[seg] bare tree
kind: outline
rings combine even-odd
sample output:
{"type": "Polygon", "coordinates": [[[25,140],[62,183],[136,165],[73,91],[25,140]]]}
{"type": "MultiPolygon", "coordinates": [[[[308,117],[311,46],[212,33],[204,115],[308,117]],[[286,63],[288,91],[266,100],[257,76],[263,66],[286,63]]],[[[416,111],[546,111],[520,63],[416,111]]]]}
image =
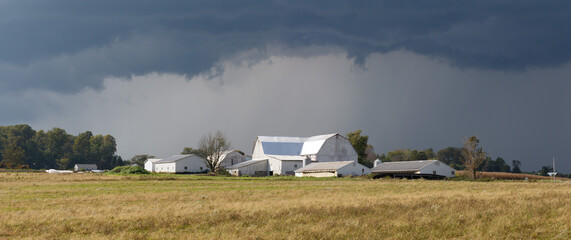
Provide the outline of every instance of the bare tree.
{"type": "Polygon", "coordinates": [[[466,169],[471,175],[470,177],[474,179],[479,178],[481,174],[477,176],[477,170],[479,166],[486,162],[486,154],[479,145],[479,140],[476,136],[472,136],[464,140],[464,145],[462,151],[462,161],[466,169]]]}
{"type": "Polygon", "coordinates": [[[222,132],[218,130],[213,136],[211,133],[202,137],[199,143],[198,149],[203,155],[204,160],[206,165],[211,171],[216,173],[220,171],[220,163],[223,159],[222,160],[222,156],[224,152],[230,149],[231,144],[226,137],[222,132]]]}

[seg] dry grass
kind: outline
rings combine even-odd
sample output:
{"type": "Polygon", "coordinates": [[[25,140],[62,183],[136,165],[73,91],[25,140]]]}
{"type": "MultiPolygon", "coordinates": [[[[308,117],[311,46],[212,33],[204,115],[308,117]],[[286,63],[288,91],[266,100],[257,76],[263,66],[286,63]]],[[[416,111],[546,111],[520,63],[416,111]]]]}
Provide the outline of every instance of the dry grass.
{"type": "Polygon", "coordinates": [[[0,173],[0,238],[61,239],[231,239],[353,239],[491,239],[523,239],[534,238],[571,239],[571,182],[518,182],[506,181],[484,182],[406,180],[332,179],[260,178],[222,178],[168,175],[144,177],[130,177],[82,174],[0,173]]]}
{"type": "MultiPolygon", "coordinates": [[[[479,172],[477,173],[481,174],[481,178],[487,179],[491,179],[514,180],[523,180],[527,179],[532,180],[552,180],[553,178],[548,176],[544,176],[531,174],[517,173],[492,172],[479,172]]],[[[456,172],[458,176],[466,176],[468,172],[464,171],[458,171],[456,172]]],[[[556,177],[556,180],[567,181],[571,180],[571,179],[568,178],[556,177]]]]}

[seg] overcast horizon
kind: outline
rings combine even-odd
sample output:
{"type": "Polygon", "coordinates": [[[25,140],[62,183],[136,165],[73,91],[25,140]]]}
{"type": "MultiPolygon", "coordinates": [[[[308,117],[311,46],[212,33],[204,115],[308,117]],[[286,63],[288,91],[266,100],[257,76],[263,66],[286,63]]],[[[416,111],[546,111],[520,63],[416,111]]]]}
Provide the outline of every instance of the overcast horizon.
{"type": "Polygon", "coordinates": [[[571,29],[571,3],[560,1],[499,2],[495,1],[256,1],[237,2],[217,1],[112,1],[80,2],[68,0],[23,2],[7,0],[0,3],[0,125],[28,124],[38,131],[60,127],[72,134],[88,131],[98,134],[112,134],[117,140],[118,155],[126,159],[138,154],[149,154],[160,157],[178,154],[187,146],[195,147],[203,135],[219,130],[225,132],[235,148],[250,154],[257,135],[308,136],[331,133],[344,134],[361,128],[378,154],[398,149],[442,149],[449,146],[460,147],[464,138],[475,134],[491,158],[502,157],[509,165],[513,159],[521,160],[523,171],[537,171],[543,166],[551,166],[555,156],[558,172],[571,173],[570,133],[571,103],[571,29]]]}

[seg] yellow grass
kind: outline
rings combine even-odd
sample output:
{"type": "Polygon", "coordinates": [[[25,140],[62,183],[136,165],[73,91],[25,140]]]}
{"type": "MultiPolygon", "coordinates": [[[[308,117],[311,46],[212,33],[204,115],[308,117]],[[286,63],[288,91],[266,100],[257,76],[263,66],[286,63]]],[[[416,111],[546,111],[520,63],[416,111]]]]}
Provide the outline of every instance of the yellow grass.
{"type": "Polygon", "coordinates": [[[408,180],[329,179],[261,178],[222,178],[168,175],[132,177],[83,174],[0,173],[0,238],[61,239],[315,239],[525,239],[533,238],[571,239],[571,183],[563,181],[557,182],[496,181],[488,182],[408,180]]]}

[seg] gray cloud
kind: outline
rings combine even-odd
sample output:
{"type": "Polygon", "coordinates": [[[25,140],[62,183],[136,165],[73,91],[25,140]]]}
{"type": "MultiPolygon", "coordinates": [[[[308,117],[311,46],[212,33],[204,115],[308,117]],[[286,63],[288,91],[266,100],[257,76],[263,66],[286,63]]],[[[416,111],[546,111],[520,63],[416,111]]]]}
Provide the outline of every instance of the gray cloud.
{"type": "MultiPolygon", "coordinates": [[[[383,53],[403,49],[428,56],[447,59],[453,65],[470,68],[516,71],[562,65],[568,62],[571,56],[571,48],[567,47],[571,39],[571,7],[567,1],[534,2],[470,1],[320,1],[313,2],[265,1],[230,2],[226,1],[101,1],[83,2],[62,0],[58,1],[36,1],[31,4],[20,1],[3,1],[0,5],[0,85],[2,90],[46,89],[71,93],[87,87],[100,88],[104,77],[159,72],[194,75],[209,70],[219,62],[241,52],[257,49],[262,53],[271,45],[293,50],[316,46],[341,48],[361,66],[371,53],[383,53]]],[[[264,54],[255,57],[259,60],[270,56],[264,54]]]]}

